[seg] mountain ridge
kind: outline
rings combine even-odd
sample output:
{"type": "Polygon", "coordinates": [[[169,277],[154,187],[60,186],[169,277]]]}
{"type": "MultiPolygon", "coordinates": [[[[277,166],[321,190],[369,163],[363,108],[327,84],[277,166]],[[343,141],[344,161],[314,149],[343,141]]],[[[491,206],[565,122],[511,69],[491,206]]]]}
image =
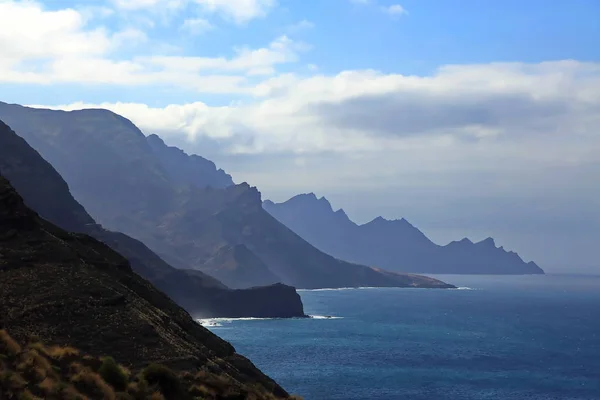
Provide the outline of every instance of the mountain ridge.
{"type": "Polygon", "coordinates": [[[53,167],[23,139],[0,120],[0,171],[11,183],[25,200],[26,204],[52,223],[72,232],[88,234],[105,243],[128,259],[136,272],[153,283],[156,287],[164,291],[183,307],[200,317],[303,317],[304,313],[301,301],[294,288],[281,286],[265,287],[251,291],[239,291],[231,290],[218,280],[201,272],[191,275],[185,271],[173,268],[141,242],[122,233],[104,230],[71,195],[67,184],[53,167]]]}
{"type": "Polygon", "coordinates": [[[475,243],[466,238],[442,246],[433,242],[421,231],[404,218],[389,220],[379,216],[364,224],[358,224],[352,221],[342,209],[334,211],[326,197],[319,198],[313,193],[296,195],[281,204],[266,200],[262,206],[272,215],[316,247],[341,259],[359,263],[373,265],[397,272],[448,274],[538,274],[544,271],[533,262],[524,262],[517,253],[496,246],[494,239],[490,237],[475,243]]]}
{"type": "MultiPolygon", "coordinates": [[[[174,267],[199,270],[210,269],[213,276],[230,286],[238,286],[228,271],[220,271],[205,263],[221,252],[231,251],[242,244],[266,265],[283,283],[304,288],[363,286],[417,286],[443,288],[452,286],[426,277],[387,275],[368,267],[338,260],[316,249],[267,213],[263,208],[260,192],[246,183],[222,188],[204,187],[194,184],[183,185],[170,180],[167,170],[146,141],[141,140],[139,128],[129,133],[131,125],[110,114],[73,111],[67,113],[0,104],[0,115],[59,171],[71,188],[75,196],[98,222],[109,229],[121,232],[141,241],[174,267]]],[[[226,259],[237,261],[234,267],[242,271],[248,266],[233,254],[226,259]]],[[[264,283],[272,283],[272,276],[265,274],[264,283]]]]}

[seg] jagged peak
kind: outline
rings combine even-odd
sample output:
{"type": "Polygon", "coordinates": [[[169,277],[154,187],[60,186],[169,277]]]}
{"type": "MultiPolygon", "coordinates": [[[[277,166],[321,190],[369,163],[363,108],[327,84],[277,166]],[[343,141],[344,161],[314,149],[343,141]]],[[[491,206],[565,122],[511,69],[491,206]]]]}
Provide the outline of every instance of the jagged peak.
{"type": "Polygon", "coordinates": [[[403,225],[408,227],[415,228],[413,225],[404,218],[390,220],[385,218],[381,216],[378,216],[369,222],[363,225],[363,226],[370,225],[389,225],[396,224],[403,225]]]}
{"type": "Polygon", "coordinates": [[[494,239],[491,237],[489,237],[485,239],[475,244],[481,245],[484,245],[494,247],[496,247],[494,239]]]}
{"type": "Polygon", "coordinates": [[[341,216],[343,216],[347,218],[348,218],[348,216],[346,212],[341,208],[336,211],[335,210],[335,214],[337,214],[341,216]]]}
{"type": "Polygon", "coordinates": [[[380,224],[390,222],[381,216],[378,216],[366,224],[366,225],[373,224],[380,224]]]}
{"type": "Polygon", "coordinates": [[[166,146],[166,144],[162,138],[156,134],[151,134],[147,136],[147,139],[152,142],[152,141],[166,146]]]}
{"type": "Polygon", "coordinates": [[[315,193],[311,192],[309,193],[304,193],[296,195],[292,197],[283,203],[302,201],[317,201],[318,199],[315,193]]]}
{"type": "Polygon", "coordinates": [[[257,198],[259,204],[262,204],[261,194],[257,187],[256,186],[252,186],[246,182],[242,182],[242,183],[232,186],[232,187],[238,189],[236,190],[240,191],[240,196],[249,196],[257,198]]]}
{"type": "Polygon", "coordinates": [[[326,197],[322,196],[319,198],[314,192],[299,194],[280,204],[298,204],[309,205],[317,209],[325,210],[333,213],[333,209],[330,202],[326,197]]]}

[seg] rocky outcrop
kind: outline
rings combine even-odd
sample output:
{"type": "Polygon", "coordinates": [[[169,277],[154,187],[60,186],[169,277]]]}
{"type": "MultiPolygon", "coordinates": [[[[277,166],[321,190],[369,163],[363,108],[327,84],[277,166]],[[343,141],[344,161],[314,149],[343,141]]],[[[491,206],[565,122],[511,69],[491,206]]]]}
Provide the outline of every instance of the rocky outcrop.
{"type": "Polygon", "coordinates": [[[325,197],[318,198],[312,193],[296,196],[283,203],[276,204],[267,200],[262,204],[268,212],[314,246],[338,258],[354,262],[373,265],[395,271],[422,273],[451,274],[544,274],[543,270],[532,262],[524,262],[517,254],[496,246],[492,237],[476,244],[467,239],[441,246],[432,242],[418,229],[404,219],[390,221],[379,216],[367,224],[359,225],[351,221],[343,210],[334,211],[325,197]]]}
{"type": "Polygon", "coordinates": [[[235,352],[232,346],[198,324],[186,312],[148,282],[133,272],[127,260],[104,244],[87,235],[69,233],[44,220],[26,206],[21,198],[5,178],[0,176],[0,326],[22,343],[33,335],[45,343],[73,346],[95,357],[111,354],[121,363],[136,369],[151,363],[160,363],[174,369],[194,372],[206,367],[232,379],[231,385],[257,386],[281,398],[289,397],[284,390],[255,367],[251,362],[235,352]]]}
{"type": "Polygon", "coordinates": [[[279,286],[272,288],[260,288],[244,293],[230,289],[216,279],[201,272],[192,274],[172,267],[141,242],[124,234],[103,229],[70,194],[69,188],[58,172],[21,138],[0,120],[0,171],[22,195],[27,205],[36,211],[47,220],[69,231],[88,234],[104,242],[129,260],[135,272],[148,280],[195,316],[200,317],[236,317],[242,315],[248,317],[304,317],[301,299],[291,286],[284,290],[279,286]],[[238,303],[240,296],[246,300],[244,304],[238,303]],[[282,296],[268,301],[270,295],[282,296]]]}

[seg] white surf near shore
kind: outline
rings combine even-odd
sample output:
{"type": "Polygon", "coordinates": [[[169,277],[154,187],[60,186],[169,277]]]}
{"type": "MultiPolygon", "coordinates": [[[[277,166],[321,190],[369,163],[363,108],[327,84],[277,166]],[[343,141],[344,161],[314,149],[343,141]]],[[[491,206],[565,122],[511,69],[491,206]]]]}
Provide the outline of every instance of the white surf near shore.
{"type": "MultiPolygon", "coordinates": [[[[227,324],[230,324],[236,321],[250,321],[273,320],[279,320],[284,318],[264,318],[246,317],[241,318],[215,318],[195,319],[199,324],[205,327],[221,327],[227,324]]],[[[342,319],[343,317],[336,316],[318,315],[308,315],[309,319],[323,320],[328,319],[342,319]]],[[[306,319],[304,318],[291,318],[294,319],[306,319]]]]}
{"type": "Polygon", "coordinates": [[[309,289],[296,289],[297,292],[310,292],[329,291],[333,291],[354,290],[375,289],[382,289],[378,287],[345,287],[343,288],[329,288],[309,289]]]}

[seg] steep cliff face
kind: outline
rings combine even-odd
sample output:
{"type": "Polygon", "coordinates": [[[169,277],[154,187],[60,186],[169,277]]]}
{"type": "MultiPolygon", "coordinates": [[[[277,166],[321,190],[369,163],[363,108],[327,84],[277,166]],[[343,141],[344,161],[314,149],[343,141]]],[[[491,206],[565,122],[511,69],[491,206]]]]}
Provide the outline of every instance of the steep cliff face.
{"type": "Polygon", "coordinates": [[[299,317],[303,316],[301,299],[294,289],[282,290],[278,288],[259,288],[247,293],[239,293],[228,288],[215,278],[199,272],[193,274],[173,268],[141,242],[121,233],[108,231],[96,224],[94,220],[70,194],[69,188],[58,172],[22,139],[0,120],[0,171],[22,195],[28,205],[49,221],[73,232],[86,233],[104,242],[129,260],[135,272],[147,279],[181,305],[198,317],[299,317]],[[247,301],[243,304],[238,303],[239,296],[245,296],[247,301]],[[268,301],[270,295],[278,295],[277,300],[268,301]]]}
{"type": "Polygon", "coordinates": [[[432,242],[418,229],[404,219],[392,221],[379,217],[364,225],[358,225],[351,221],[343,210],[334,211],[327,200],[311,193],[296,196],[285,202],[277,204],[266,200],[263,204],[265,210],[302,237],[316,247],[341,259],[370,265],[374,265],[394,271],[447,274],[540,274],[544,271],[532,262],[526,263],[515,253],[496,247],[493,239],[489,238],[479,243],[474,243],[466,239],[441,246],[432,242]]]}
{"type": "Polygon", "coordinates": [[[0,291],[2,298],[0,305],[0,327],[6,329],[19,341],[24,341],[31,335],[36,335],[45,343],[74,346],[91,355],[98,357],[111,354],[121,363],[139,368],[155,361],[179,370],[194,371],[208,366],[240,385],[258,385],[264,393],[271,392],[284,399],[288,394],[273,381],[263,374],[248,360],[236,353],[233,347],[196,323],[189,315],[166,296],[132,271],[127,260],[104,244],[86,235],[69,233],[42,219],[25,205],[23,201],[7,180],[0,176],[0,291]]]}
{"type": "Polygon", "coordinates": [[[156,135],[148,135],[147,141],[156,156],[161,162],[164,168],[173,182],[185,185],[191,185],[202,188],[204,187],[223,188],[234,185],[232,177],[226,173],[222,169],[218,169],[213,162],[197,155],[189,155],[177,147],[167,146],[161,138],[156,135]]]}
{"type": "Polygon", "coordinates": [[[220,189],[192,184],[185,185],[170,178],[173,174],[156,155],[139,130],[130,122],[105,110],[88,110],[69,112],[32,109],[15,105],[0,104],[0,118],[5,118],[14,129],[55,166],[68,183],[76,197],[98,222],[110,229],[122,232],[141,241],[174,267],[209,271],[237,287],[245,285],[271,284],[274,277],[284,283],[303,288],[362,286],[406,286],[406,279],[410,280],[410,286],[448,287],[444,284],[415,276],[399,279],[367,267],[340,261],[321,252],[292,232],[263,210],[259,192],[245,183],[220,189]],[[227,252],[244,247],[255,256],[227,252]],[[248,283],[248,277],[258,271],[260,275],[248,283]]]}

